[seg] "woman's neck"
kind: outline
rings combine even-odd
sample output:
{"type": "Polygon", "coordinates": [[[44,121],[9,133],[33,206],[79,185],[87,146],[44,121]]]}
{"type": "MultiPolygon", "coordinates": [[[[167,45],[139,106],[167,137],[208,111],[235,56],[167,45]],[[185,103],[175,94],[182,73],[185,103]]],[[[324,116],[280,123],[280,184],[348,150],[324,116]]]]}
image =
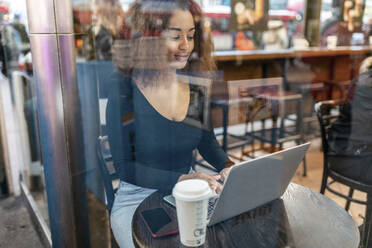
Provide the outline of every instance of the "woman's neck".
{"type": "Polygon", "coordinates": [[[134,76],[136,83],[139,87],[143,89],[146,88],[168,88],[177,83],[177,77],[176,70],[174,69],[166,69],[168,70],[154,71],[147,71],[134,76]]]}
{"type": "Polygon", "coordinates": [[[158,86],[164,88],[168,88],[177,83],[177,76],[175,68],[174,70],[169,69],[167,70],[166,70],[160,75],[159,80],[157,83],[158,86]]]}

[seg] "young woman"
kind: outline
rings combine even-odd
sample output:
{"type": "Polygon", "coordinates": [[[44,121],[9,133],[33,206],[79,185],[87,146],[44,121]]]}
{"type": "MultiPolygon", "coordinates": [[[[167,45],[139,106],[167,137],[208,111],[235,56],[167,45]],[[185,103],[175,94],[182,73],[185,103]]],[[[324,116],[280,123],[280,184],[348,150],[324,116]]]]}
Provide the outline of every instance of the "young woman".
{"type": "Polygon", "coordinates": [[[213,70],[214,66],[210,53],[212,47],[209,37],[203,31],[201,8],[192,0],[165,1],[161,0],[143,0],[134,3],[128,12],[125,25],[121,30],[126,40],[114,44],[114,62],[122,71],[115,84],[110,85],[109,99],[106,113],[109,140],[115,166],[119,172],[121,180],[111,213],[111,226],[117,241],[121,247],[132,247],[131,222],[135,209],[146,197],[157,190],[170,191],[177,181],[194,178],[205,179],[218,194],[222,188],[217,179],[224,179],[228,171],[228,166],[232,164],[217,142],[212,128],[206,129],[202,117],[197,124],[189,124],[188,118],[195,109],[191,109],[200,98],[200,91],[195,87],[187,83],[181,83],[177,78],[177,72],[188,73],[213,70]],[[195,162],[193,152],[196,148],[203,158],[216,168],[221,174],[213,176],[202,173],[193,173],[192,168],[195,162]]]}

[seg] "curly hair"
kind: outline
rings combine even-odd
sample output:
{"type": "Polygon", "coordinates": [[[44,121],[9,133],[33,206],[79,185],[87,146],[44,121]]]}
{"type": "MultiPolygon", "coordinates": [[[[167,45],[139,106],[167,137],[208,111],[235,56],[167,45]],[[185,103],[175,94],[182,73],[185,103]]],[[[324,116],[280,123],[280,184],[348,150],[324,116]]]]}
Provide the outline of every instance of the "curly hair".
{"type": "Polygon", "coordinates": [[[213,49],[210,34],[205,32],[202,11],[199,5],[193,0],[137,0],[131,6],[127,13],[123,23],[119,28],[119,35],[115,41],[113,48],[114,62],[119,68],[126,69],[140,68],[157,69],[162,65],[166,58],[166,53],[165,40],[161,35],[163,31],[167,29],[172,13],[176,10],[185,10],[190,12],[193,18],[195,26],[194,49],[189,59],[189,63],[184,70],[189,71],[193,70],[208,71],[213,71],[216,67],[211,55],[213,49]]]}

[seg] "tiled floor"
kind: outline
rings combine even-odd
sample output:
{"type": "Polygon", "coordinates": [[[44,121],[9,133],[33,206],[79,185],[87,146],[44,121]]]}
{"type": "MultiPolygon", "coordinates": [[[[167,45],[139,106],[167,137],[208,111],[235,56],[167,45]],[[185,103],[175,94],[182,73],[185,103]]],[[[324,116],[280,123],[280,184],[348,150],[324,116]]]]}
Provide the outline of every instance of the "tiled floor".
{"type": "Polygon", "coordinates": [[[25,201],[20,197],[11,196],[0,200],[0,248],[22,248],[26,247],[39,248],[43,247],[38,235],[30,218],[29,214],[27,210],[25,201]]]}

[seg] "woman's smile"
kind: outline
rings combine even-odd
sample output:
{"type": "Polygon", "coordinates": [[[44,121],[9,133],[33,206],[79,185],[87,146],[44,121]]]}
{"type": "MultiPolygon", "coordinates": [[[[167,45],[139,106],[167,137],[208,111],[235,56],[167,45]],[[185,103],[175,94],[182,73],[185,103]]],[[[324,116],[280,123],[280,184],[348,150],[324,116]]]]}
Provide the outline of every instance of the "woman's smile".
{"type": "Polygon", "coordinates": [[[187,60],[189,56],[189,54],[177,54],[173,57],[175,57],[177,61],[182,62],[188,61],[187,60]]]}

